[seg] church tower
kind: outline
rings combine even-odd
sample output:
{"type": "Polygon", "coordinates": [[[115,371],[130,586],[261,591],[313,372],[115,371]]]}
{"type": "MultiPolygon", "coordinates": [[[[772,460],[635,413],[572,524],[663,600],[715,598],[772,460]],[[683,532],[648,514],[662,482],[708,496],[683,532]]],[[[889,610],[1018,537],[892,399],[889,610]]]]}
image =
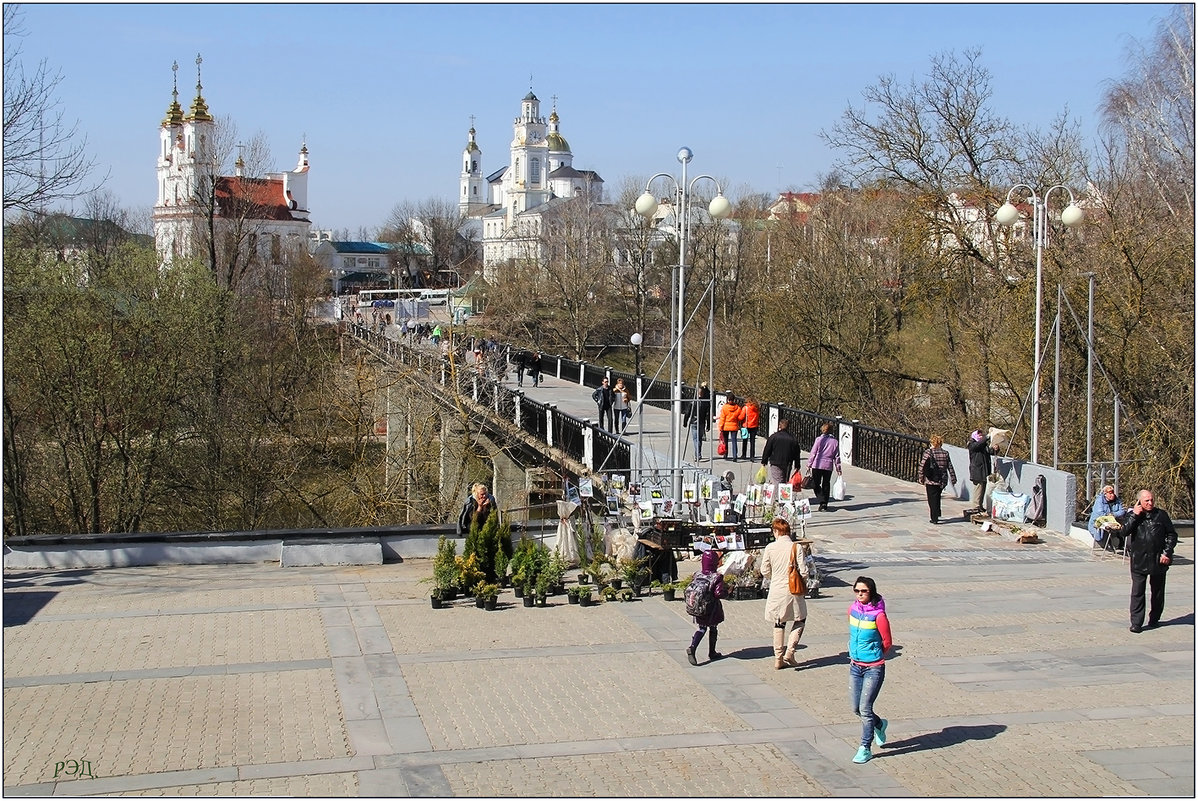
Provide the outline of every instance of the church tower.
{"type": "Polygon", "coordinates": [[[475,140],[476,132],[472,119],[472,125],[468,133],[468,142],[463,150],[462,159],[463,165],[460,180],[459,213],[463,216],[467,216],[472,209],[487,204],[489,200],[484,193],[485,187],[482,171],[481,151],[475,140]]]}
{"type": "Polygon", "coordinates": [[[546,140],[546,121],[540,114],[539,100],[531,90],[522,100],[520,116],[514,120],[514,135],[511,144],[511,160],[509,170],[504,182],[505,200],[504,205],[508,211],[508,226],[513,225],[515,216],[548,201],[547,163],[548,147],[546,140]]]}
{"type": "Polygon", "coordinates": [[[171,67],[175,74],[172,101],[160,126],[160,150],[157,162],[158,196],[153,215],[155,238],[161,259],[167,260],[190,251],[191,225],[198,196],[206,193],[217,175],[214,128],[215,122],[202,95],[201,57],[196,55],[197,74],[196,95],[186,116],[178,102],[177,77],[177,62],[171,67]]]}

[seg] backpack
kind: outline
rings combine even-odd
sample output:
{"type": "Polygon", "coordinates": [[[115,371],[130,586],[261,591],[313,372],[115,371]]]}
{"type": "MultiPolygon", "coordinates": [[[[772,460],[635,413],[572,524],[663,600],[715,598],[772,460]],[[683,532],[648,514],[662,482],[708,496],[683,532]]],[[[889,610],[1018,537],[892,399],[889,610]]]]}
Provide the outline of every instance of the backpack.
{"type": "Polygon", "coordinates": [[[687,614],[698,618],[705,617],[711,611],[714,601],[714,593],[711,576],[700,572],[695,574],[684,591],[685,609],[687,614]]]}

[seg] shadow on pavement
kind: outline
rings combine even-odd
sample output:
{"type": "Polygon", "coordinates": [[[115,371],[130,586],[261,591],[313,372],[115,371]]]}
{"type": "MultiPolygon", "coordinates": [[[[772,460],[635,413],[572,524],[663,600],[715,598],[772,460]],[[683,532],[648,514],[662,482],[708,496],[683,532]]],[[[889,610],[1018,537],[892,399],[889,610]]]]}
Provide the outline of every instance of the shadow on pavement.
{"type": "Polygon", "coordinates": [[[940,731],[919,735],[903,740],[892,740],[882,747],[875,756],[895,756],[907,753],[948,747],[969,741],[991,739],[1006,730],[1008,726],[995,724],[972,726],[950,726],[940,731]]]}
{"type": "Polygon", "coordinates": [[[57,591],[23,591],[19,592],[5,592],[3,604],[3,627],[24,625],[32,620],[58,593],[57,591]]]}

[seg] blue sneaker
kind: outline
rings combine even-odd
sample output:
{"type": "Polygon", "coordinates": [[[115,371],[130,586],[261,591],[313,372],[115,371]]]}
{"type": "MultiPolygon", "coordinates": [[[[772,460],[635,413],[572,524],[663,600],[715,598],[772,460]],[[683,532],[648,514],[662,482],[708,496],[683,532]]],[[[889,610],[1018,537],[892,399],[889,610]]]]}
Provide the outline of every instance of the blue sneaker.
{"type": "Polygon", "coordinates": [[[873,735],[873,742],[880,747],[886,743],[886,734],[888,723],[887,719],[880,719],[880,724],[875,725],[873,735]]]}
{"type": "Polygon", "coordinates": [[[868,746],[859,746],[857,753],[852,760],[854,763],[861,764],[868,762],[873,757],[868,746]]]}

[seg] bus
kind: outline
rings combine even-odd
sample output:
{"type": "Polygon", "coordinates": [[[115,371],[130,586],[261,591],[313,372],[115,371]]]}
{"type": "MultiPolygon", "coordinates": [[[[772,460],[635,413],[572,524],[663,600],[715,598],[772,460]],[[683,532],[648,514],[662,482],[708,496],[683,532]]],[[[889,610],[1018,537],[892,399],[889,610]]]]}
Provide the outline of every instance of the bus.
{"type": "Polygon", "coordinates": [[[389,324],[408,319],[424,319],[429,317],[429,305],[444,305],[447,301],[447,290],[432,290],[416,288],[382,289],[359,290],[357,297],[356,312],[365,320],[380,319],[389,324]]]}

